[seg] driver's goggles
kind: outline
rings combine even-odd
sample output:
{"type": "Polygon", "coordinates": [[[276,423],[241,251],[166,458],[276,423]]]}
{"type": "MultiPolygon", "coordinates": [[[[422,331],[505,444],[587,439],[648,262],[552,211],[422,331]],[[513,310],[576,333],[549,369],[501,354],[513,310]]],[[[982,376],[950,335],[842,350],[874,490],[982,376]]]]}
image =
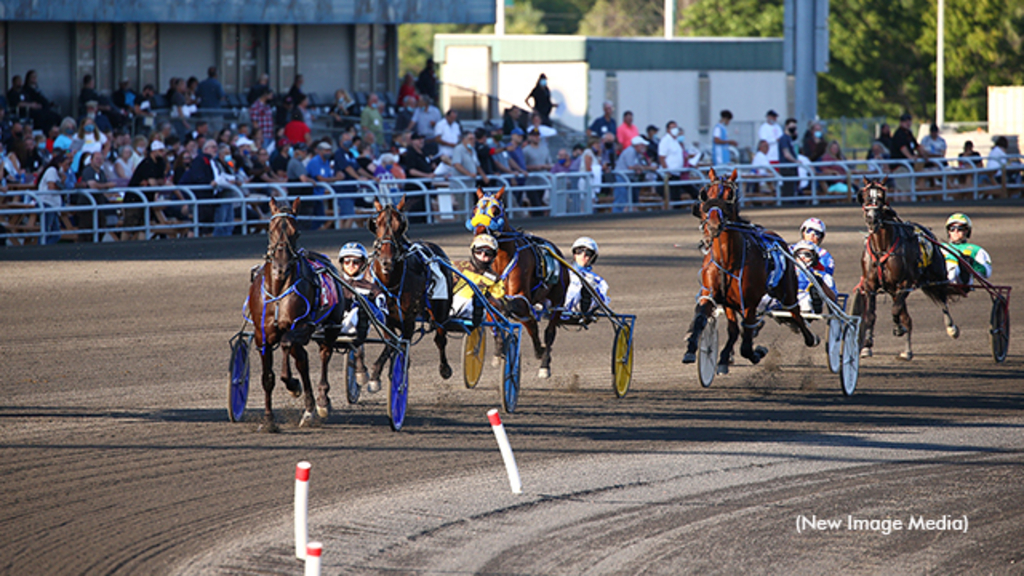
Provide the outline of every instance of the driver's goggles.
{"type": "Polygon", "coordinates": [[[964,225],[956,224],[957,225],[952,225],[948,227],[949,232],[950,231],[957,231],[966,232],[968,229],[968,227],[964,225]]]}
{"type": "Polygon", "coordinates": [[[357,265],[361,266],[364,261],[362,258],[354,257],[348,257],[343,259],[343,265],[357,265]]]}
{"type": "Polygon", "coordinates": [[[493,249],[487,248],[473,248],[473,253],[479,256],[486,256],[490,258],[495,257],[496,253],[493,249]]]}
{"type": "Polygon", "coordinates": [[[573,250],[574,255],[585,254],[592,259],[594,255],[594,251],[588,248],[582,247],[578,247],[573,250]]]}

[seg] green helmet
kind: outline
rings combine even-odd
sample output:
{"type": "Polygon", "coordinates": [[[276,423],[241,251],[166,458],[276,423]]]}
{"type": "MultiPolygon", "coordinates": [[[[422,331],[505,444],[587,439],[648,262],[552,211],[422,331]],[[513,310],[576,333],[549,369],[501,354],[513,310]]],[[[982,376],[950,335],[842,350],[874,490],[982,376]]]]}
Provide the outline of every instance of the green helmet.
{"type": "Polygon", "coordinates": [[[948,232],[949,228],[955,224],[960,224],[966,226],[967,230],[966,234],[969,239],[973,228],[971,220],[966,214],[960,213],[954,213],[948,217],[945,226],[948,232]]]}

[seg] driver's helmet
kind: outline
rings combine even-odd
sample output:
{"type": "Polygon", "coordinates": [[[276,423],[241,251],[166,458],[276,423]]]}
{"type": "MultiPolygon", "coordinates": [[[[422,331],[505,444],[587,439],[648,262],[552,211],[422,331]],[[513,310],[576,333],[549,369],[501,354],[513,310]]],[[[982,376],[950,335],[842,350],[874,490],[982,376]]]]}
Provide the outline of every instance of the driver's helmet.
{"type": "Polygon", "coordinates": [[[364,261],[368,259],[368,254],[364,246],[357,242],[349,242],[342,246],[339,252],[339,261],[343,261],[346,257],[357,257],[363,259],[364,261]]]}
{"type": "Polygon", "coordinates": [[[972,223],[970,219],[966,214],[960,213],[954,213],[948,217],[945,227],[948,233],[950,227],[957,224],[967,226],[966,237],[970,238],[972,230],[972,223]]]}
{"type": "Polygon", "coordinates": [[[809,230],[820,232],[820,239],[823,240],[826,232],[826,227],[822,220],[813,217],[805,220],[801,226],[800,229],[801,236],[809,230]]]}
{"type": "Polygon", "coordinates": [[[807,256],[810,260],[812,265],[816,265],[819,257],[818,248],[814,243],[806,240],[801,240],[792,246],[791,252],[796,257],[807,256]]]}
{"type": "Polygon", "coordinates": [[[572,245],[571,251],[574,255],[580,250],[589,250],[592,254],[590,262],[591,265],[596,262],[599,254],[599,249],[597,243],[592,238],[584,236],[576,239],[572,245]]]}
{"type": "Polygon", "coordinates": [[[484,248],[488,249],[495,253],[498,251],[498,242],[492,235],[484,233],[475,236],[470,246],[471,252],[470,258],[474,266],[479,269],[488,269],[491,264],[480,261],[477,257],[476,253],[477,249],[484,248]]]}

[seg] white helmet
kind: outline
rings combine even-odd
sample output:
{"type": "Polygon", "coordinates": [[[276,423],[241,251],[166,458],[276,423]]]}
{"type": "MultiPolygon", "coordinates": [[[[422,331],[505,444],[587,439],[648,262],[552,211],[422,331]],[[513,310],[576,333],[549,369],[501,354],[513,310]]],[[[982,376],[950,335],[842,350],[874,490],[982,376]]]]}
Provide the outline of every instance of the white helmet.
{"type": "Polygon", "coordinates": [[[489,248],[497,252],[498,248],[498,242],[492,235],[484,233],[475,236],[470,246],[471,250],[480,247],[484,247],[489,248]]]}
{"type": "Polygon", "coordinates": [[[819,232],[822,240],[824,239],[826,231],[826,226],[820,219],[811,217],[805,220],[801,226],[800,231],[802,236],[808,230],[813,230],[819,232]]]}
{"type": "Polygon", "coordinates": [[[357,257],[366,260],[368,257],[367,251],[363,245],[357,242],[349,242],[342,246],[339,252],[339,260],[343,260],[347,257],[357,257]]]}
{"type": "Polygon", "coordinates": [[[595,258],[599,253],[598,245],[592,238],[584,236],[576,239],[572,245],[571,251],[574,252],[580,247],[588,249],[594,252],[595,258]]]}

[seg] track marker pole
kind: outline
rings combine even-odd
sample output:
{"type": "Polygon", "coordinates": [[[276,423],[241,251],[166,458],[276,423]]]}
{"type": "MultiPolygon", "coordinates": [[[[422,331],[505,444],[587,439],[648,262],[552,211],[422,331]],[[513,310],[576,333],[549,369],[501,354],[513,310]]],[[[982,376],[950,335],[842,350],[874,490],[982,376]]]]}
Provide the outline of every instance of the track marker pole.
{"type": "MultiPolygon", "coordinates": [[[[307,460],[297,463],[295,478],[294,523],[296,558],[301,559],[307,558],[307,536],[308,500],[308,487],[311,465],[307,460]]],[[[319,556],[316,563],[319,574],[319,556]]]]}
{"type": "Polygon", "coordinates": [[[306,547],[305,567],[304,576],[320,576],[321,572],[321,564],[322,544],[319,542],[310,542],[306,547]]]}
{"type": "Polygon", "coordinates": [[[508,475],[511,489],[514,494],[521,494],[521,480],[515,459],[500,417],[497,409],[490,409],[487,414],[489,420],[496,438],[508,475]]]}

